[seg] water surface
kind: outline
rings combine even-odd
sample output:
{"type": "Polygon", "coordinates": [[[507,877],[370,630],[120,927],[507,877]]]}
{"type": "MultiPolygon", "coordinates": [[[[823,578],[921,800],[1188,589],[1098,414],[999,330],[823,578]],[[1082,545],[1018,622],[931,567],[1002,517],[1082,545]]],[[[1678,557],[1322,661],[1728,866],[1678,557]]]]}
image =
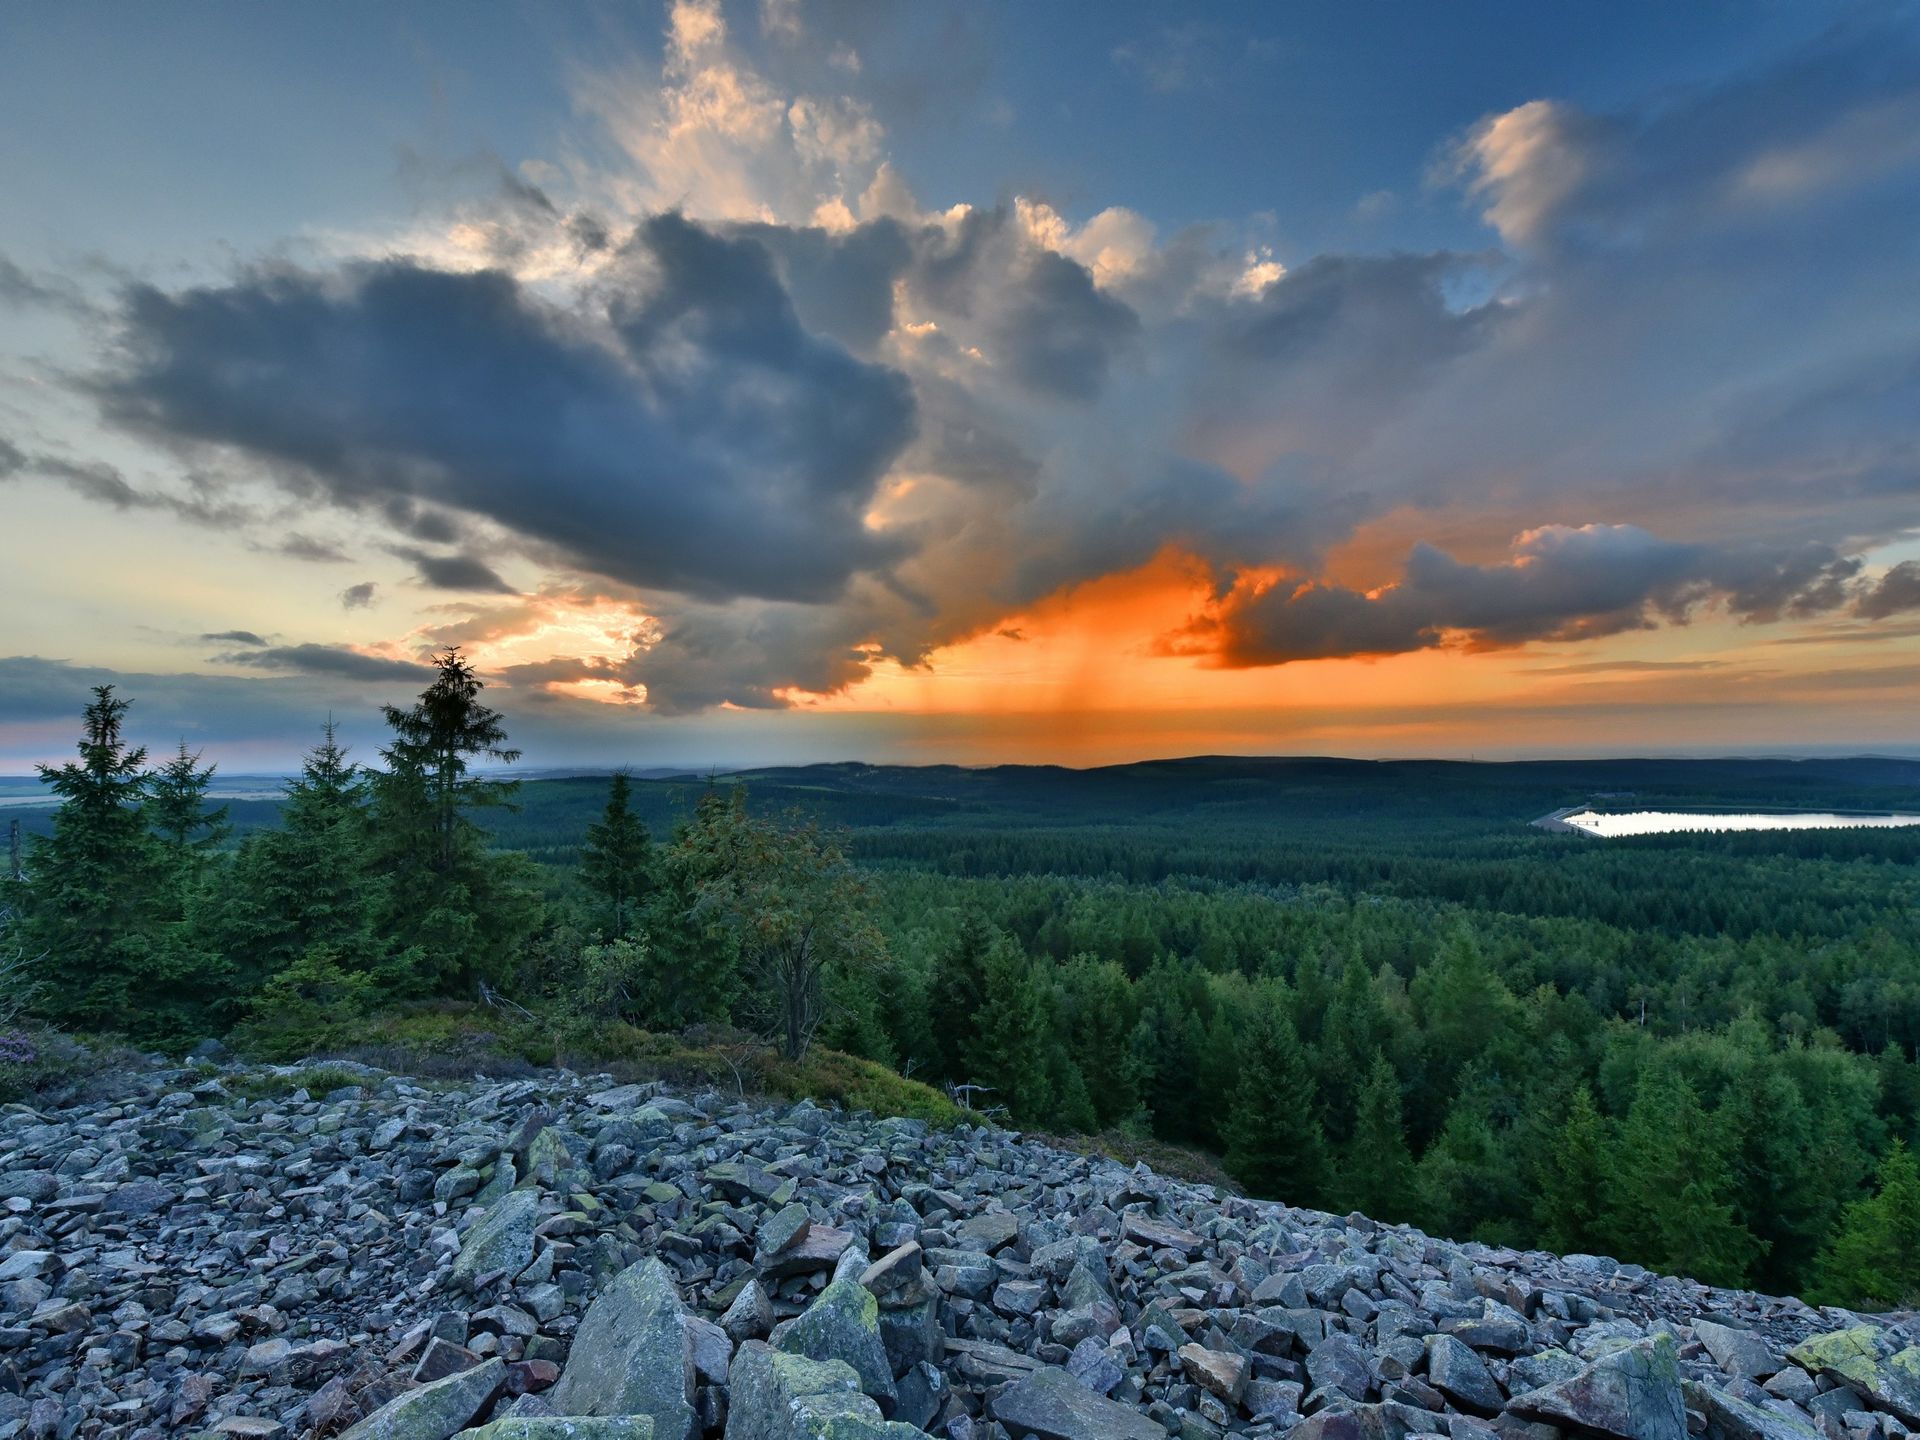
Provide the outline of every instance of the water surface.
{"type": "Polygon", "coordinates": [[[1896,814],[1853,814],[1830,812],[1773,813],[1730,813],[1646,811],[1609,813],[1586,810],[1560,816],[1564,825],[1601,838],[1668,833],[1847,828],[1887,828],[1920,825],[1920,815],[1896,814]]]}

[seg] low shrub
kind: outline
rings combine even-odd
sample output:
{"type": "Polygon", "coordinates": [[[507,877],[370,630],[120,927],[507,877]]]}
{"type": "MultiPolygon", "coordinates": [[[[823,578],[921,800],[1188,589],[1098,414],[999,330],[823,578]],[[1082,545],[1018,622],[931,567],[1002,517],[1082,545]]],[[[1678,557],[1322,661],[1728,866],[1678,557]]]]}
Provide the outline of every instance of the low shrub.
{"type": "Polygon", "coordinates": [[[945,1128],[970,1118],[941,1091],[901,1076],[877,1063],[815,1045],[800,1061],[788,1061],[754,1035],[722,1026],[699,1026],[676,1035],[644,1030],[623,1021],[565,1012],[542,1014],[516,1008],[443,1001],[421,1003],[354,1018],[351,1023],[317,1023],[309,1011],[295,1011],[299,1024],[245,1025],[232,1039],[248,1058],[275,1061],[345,1059],[423,1077],[461,1078],[477,1073],[516,1079],[550,1067],[611,1074],[621,1081],[663,1081],[682,1088],[714,1088],[744,1096],[803,1099],[886,1115],[917,1118],[945,1128]]]}
{"type": "Polygon", "coordinates": [[[222,1082],[229,1092],[243,1099],[260,1100],[280,1098],[302,1090],[313,1096],[324,1096],[338,1090],[366,1085],[366,1077],[357,1071],[337,1066],[319,1064],[286,1070],[267,1070],[251,1071],[223,1077],[222,1082]]]}

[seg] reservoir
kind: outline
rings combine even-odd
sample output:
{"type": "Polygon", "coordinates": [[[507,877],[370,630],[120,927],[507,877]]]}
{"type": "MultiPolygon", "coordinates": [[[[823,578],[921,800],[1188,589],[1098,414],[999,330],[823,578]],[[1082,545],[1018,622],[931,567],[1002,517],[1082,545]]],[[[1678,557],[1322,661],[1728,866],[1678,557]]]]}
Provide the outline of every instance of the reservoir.
{"type": "Polygon", "coordinates": [[[1729,813],[1646,811],[1609,813],[1583,809],[1556,817],[1567,827],[1601,838],[1683,832],[1713,832],[1847,828],[1888,828],[1920,825],[1920,814],[1856,814],[1829,812],[1778,813],[1729,813]]]}

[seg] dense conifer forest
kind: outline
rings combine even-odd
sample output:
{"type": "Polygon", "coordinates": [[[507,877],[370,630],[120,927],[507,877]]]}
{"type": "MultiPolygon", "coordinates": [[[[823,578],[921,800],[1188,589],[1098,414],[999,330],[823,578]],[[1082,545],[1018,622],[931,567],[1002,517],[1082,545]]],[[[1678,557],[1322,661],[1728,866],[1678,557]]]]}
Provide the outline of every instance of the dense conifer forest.
{"type": "Polygon", "coordinates": [[[1920,801],[1920,763],[1885,760],[1561,762],[1499,765],[1203,758],[1090,771],[832,766],[660,779],[598,774],[511,782],[509,727],[456,651],[415,705],[385,711],[390,740],[372,757],[348,755],[326,729],[279,801],[215,801],[212,766],[184,745],[157,763],[125,739],[130,700],[103,688],[85,712],[77,760],[48,771],[49,804],[12,810],[30,833],[0,934],[0,1074],[26,1075],[49,1033],[115,1034],[177,1050],[213,1035],[269,1056],[348,1047],[369,1018],[411,1006],[479,1001],[652,1032],[748,1030],[790,1057],[819,1045],[878,1061],[1024,1127],[1154,1138],[1215,1152],[1249,1191],[1513,1245],[1605,1253],[1712,1281],[1887,1306],[1920,1293],[1920,1177],[1911,1154],[1920,1105],[1920,830],[1859,830],[1594,840],[1529,825],[1558,806],[1913,809],[1920,801]]]}

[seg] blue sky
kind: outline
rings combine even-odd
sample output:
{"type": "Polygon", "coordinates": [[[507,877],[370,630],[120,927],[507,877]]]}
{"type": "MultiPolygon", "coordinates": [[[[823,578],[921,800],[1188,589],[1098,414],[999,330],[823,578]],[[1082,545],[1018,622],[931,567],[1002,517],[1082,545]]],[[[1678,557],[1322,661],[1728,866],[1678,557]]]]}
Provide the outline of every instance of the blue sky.
{"type": "Polygon", "coordinates": [[[675,0],[675,4],[12,6],[0,22],[0,596],[14,620],[0,650],[0,768],[55,754],[86,684],[119,675],[158,734],[183,729],[263,765],[291,757],[316,706],[361,713],[410,685],[435,645],[468,645],[549,760],[1118,758],[1204,749],[1449,753],[1911,745],[1920,590],[1920,258],[1920,23],[1911,4],[880,4],[862,0],[675,0]]]}
{"type": "MultiPolygon", "coordinates": [[[[1122,0],[1098,5],[824,6],[820,34],[861,44],[895,162],[929,201],[980,200],[1011,192],[1044,195],[1065,210],[1134,207],[1168,228],[1271,213],[1276,236],[1301,249],[1472,246],[1487,238],[1473,216],[1428,194],[1427,173],[1444,141],[1482,117],[1548,94],[1600,111],[1735,74],[1807,42],[1854,7],[1825,3],[1558,3],[1173,5],[1122,0]],[[1362,201],[1385,193],[1396,203],[1367,212],[1362,201]]],[[[438,3],[188,4],[144,7],[21,6],[6,15],[0,86],[9,120],[0,151],[13,195],[0,232],[14,257],[70,258],[82,247],[161,267],[206,258],[222,244],[250,253],[315,225],[372,226],[410,201],[399,150],[452,160],[486,149],[511,162],[549,155],[580,133],[568,80],[597,56],[661,54],[661,7],[438,3]]],[[[772,46],[742,25],[742,49],[763,59],[772,46]]]]}

